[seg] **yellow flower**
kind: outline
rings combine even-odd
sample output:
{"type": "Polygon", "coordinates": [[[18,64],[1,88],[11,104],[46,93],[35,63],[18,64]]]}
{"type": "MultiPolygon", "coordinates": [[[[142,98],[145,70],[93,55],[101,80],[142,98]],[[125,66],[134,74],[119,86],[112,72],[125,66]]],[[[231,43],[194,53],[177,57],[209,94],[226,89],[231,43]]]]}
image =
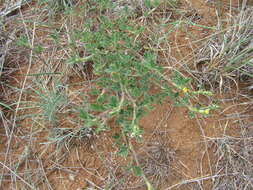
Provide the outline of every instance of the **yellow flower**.
{"type": "Polygon", "coordinates": [[[198,112],[202,114],[208,115],[210,113],[210,109],[205,109],[203,110],[199,110],[198,112]]]}
{"type": "Polygon", "coordinates": [[[187,93],[189,90],[189,89],[185,87],[182,89],[183,93],[187,93]]]}
{"type": "Polygon", "coordinates": [[[209,114],[210,110],[211,109],[207,109],[203,111],[205,112],[204,113],[207,115],[209,114]]]}

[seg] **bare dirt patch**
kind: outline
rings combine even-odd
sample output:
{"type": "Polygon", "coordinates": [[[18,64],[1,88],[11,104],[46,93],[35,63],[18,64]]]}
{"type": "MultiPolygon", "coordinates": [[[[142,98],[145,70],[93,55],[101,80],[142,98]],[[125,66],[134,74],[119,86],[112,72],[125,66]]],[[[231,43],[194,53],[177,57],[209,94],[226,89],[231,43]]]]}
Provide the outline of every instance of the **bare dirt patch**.
{"type": "MultiPolygon", "coordinates": [[[[134,158],[130,156],[123,158],[117,155],[118,148],[113,138],[119,130],[113,120],[109,122],[113,129],[97,134],[84,130],[82,121],[79,117],[79,106],[85,106],[95,76],[92,75],[92,62],[87,67],[66,65],[64,61],[69,55],[72,50],[80,52],[74,48],[65,50],[60,47],[71,41],[69,34],[70,26],[58,23],[65,22],[64,17],[56,19],[54,26],[46,26],[42,24],[34,27],[27,22],[26,29],[32,30],[36,45],[44,44],[46,50],[38,56],[34,56],[34,61],[29,67],[29,54],[31,49],[26,49],[27,57],[21,50],[8,55],[11,59],[6,61],[5,65],[16,63],[18,71],[8,73],[7,78],[2,81],[6,86],[2,87],[0,102],[10,103],[19,101],[19,107],[14,104],[11,108],[18,109],[16,113],[15,129],[13,133],[5,129],[10,125],[8,129],[12,131],[13,114],[0,106],[0,121],[1,126],[0,133],[1,138],[0,142],[1,180],[0,187],[8,187],[8,189],[28,189],[33,186],[39,189],[72,189],[76,190],[87,189],[113,189],[118,190],[131,189],[142,190],[147,189],[144,180],[132,175],[131,164],[135,163],[134,158]],[[52,107],[48,111],[54,110],[51,115],[45,115],[43,106],[47,104],[52,107]],[[39,104],[48,94],[55,99],[39,104]],[[57,118],[57,122],[53,122],[49,119],[52,115],[57,118]],[[22,59],[16,60],[14,55],[19,55],[22,59]],[[12,134],[10,145],[7,137],[12,134]],[[20,90],[23,94],[19,100],[20,90]],[[25,79],[27,84],[22,86],[25,79]],[[52,46],[54,40],[58,41],[52,46]]],[[[234,144],[233,138],[240,138],[243,123],[250,123],[250,111],[240,93],[236,90],[225,94],[219,94],[209,99],[218,99],[220,108],[212,113],[208,117],[200,116],[191,119],[187,108],[177,107],[168,99],[161,104],[155,105],[153,110],[141,119],[140,126],[144,131],[143,137],[140,142],[133,142],[140,165],[145,175],[157,189],[214,189],[214,185],[211,179],[222,178],[225,173],[218,173],[216,163],[224,163],[228,160],[218,160],[223,156],[221,152],[216,153],[219,148],[220,139],[227,136],[231,137],[231,141],[225,142],[241,154],[240,150],[241,144],[234,144]],[[240,117],[245,116],[246,120],[240,117]]],[[[184,1],[178,10],[186,10],[181,19],[188,19],[183,28],[176,29],[167,37],[171,42],[171,48],[170,52],[159,51],[162,64],[181,69],[191,65],[194,61],[193,57],[195,50],[213,31],[212,27],[216,26],[218,16],[216,12],[225,18],[225,14],[237,8],[239,3],[235,1],[231,5],[226,0],[220,4],[212,1],[184,1]],[[169,64],[164,61],[169,54],[171,58],[169,64]]],[[[38,5],[32,4],[20,11],[27,12],[38,5]]],[[[49,18],[41,13],[42,20],[49,18]]],[[[190,75],[189,70],[185,70],[186,75],[190,75]]],[[[246,146],[250,146],[250,141],[246,146]]]]}

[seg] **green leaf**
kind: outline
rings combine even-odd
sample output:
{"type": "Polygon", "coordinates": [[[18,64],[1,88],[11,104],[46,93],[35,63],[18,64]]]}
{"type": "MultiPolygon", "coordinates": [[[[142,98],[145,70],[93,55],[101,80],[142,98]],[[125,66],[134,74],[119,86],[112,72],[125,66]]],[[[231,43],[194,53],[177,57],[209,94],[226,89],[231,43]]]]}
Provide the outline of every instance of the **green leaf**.
{"type": "Polygon", "coordinates": [[[97,103],[103,104],[104,103],[108,100],[108,95],[104,93],[104,94],[99,95],[97,99],[97,103]]]}
{"type": "Polygon", "coordinates": [[[106,131],[107,127],[105,125],[101,124],[99,125],[98,126],[95,130],[96,133],[99,133],[103,131],[106,131]]]}
{"type": "Polygon", "coordinates": [[[184,87],[192,80],[189,78],[187,78],[183,76],[183,75],[178,72],[175,72],[174,76],[172,77],[172,81],[179,87],[184,87]]]}
{"type": "Polygon", "coordinates": [[[16,43],[18,46],[22,47],[31,48],[31,46],[28,40],[28,37],[24,35],[23,35],[19,37],[16,43]]]}
{"type": "Polygon", "coordinates": [[[90,108],[92,111],[102,112],[106,110],[106,109],[103,105],[97,104],[92,104],[91,103],[90,108]]]}
{"type": "Polygon", "coordinates": [[[96,96],[100,94],[101,92],[101,91],[95,88],[92,88],[90,94],[94,96],[96,96]]]}
{"type": "Polygon", "coordinates": [[[55,43],[59,43],[59,34],[56,30],[54,33],[50,34],[50,36],[54,41],[55,43]]]}
{"type": "Polygon", "coordinates": [[[73,65],[76,64],[81,63],[82,60],[81,59],[79,56],[72,56],[67,60],[67,64],[73,65]]]}
{"type": "Polygon", "coordinates": [[[120,134],[116,133],[112,136],[113,139],[118,140],[121,138],[120,134]]]}
{"type": "Polygon", "coordinates": [[[88,119],[85,121],[85,125],[84,123],[85,127],[89,128],[92,127],[93,127],[98,125],[98,121],[95,119],[88,119]]]}
{"type": "Polygon", "coordinates": [[[110,97],[108,105],[112,108],[117,107],[119,103],[118,98],[115,96],[111,96],[111,99],[110,97]]]}
{"type": "Polygon", "coordinates": [[[34,47],[34,52],[38,54],[42,53],[44,49],[41,45],[37,45],[39,46],[34,47]]]}
{"type": "Polygon", "coordinates": [[[153,2],[154,6],[154,7],[158,7],[159,5],[159,1],[161,0],[154,0],[154,4],[153,2]]]}
{"type": "Polygon", "coordinates": [[[133,166],[132,169],[135,176],[139,177],[143,175],[142,169],[141,168],[137,166],[133,166]]]}
{"type": "Polygon", "coordinates": [[[90,118],[90,116],[86,110],[81,109],[80,112],[80,114],[79,115],[81,119],[85,120],[89,118],[90,118]]]}
{"type": "Polygon", "coordinates": [[[123,157],[127,157],[129,152],[128,147],[126,145],[122,144],[121,146],[120,144],[119,150],[117,154],[123,157]]]}

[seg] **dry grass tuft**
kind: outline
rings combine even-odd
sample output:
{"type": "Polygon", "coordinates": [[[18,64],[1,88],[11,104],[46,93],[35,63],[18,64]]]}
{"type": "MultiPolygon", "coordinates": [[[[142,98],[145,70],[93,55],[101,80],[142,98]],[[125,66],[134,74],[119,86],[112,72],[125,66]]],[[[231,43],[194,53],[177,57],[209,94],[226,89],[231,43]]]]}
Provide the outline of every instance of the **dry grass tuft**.
{"type": "Polygon", "coordinates": [[[157,187],[162,184],[163,184],[163,181],[167,181],[173,174],[173,168],[172,164],[175,157],[175,155],[174,151],[172,151],[166,146],[162,144],[158,143],[153,143],[148,145],[147,149],[145,151],[145,155],[141,157],[140,158],[140,162],[144,173],[154,185],[156,187],[157,187]]]}
{"type": "Polygon", "coordinates": [[[237,82],[241,80],[250,79],[253,75],[253,58],[253,8],[249,8],[241,10],[239,14],[236,16],[231,17],[231,23],[227,23],[230,25],[224,30],[220,31],[209,39],[199,51],[197,55],[196,71],[196,75],[199,80],[202,84],[206,85],[215,89],[218,85],[221,89],[222,88],[231,86],[231,81],[237,84],[237,82]]]}
{"type": "Polygon", "coordinates": [[[221,189],[227,190],[232,189],[243,189],[248,190],[253,189],[253,132],[252,128],[249,128],[241,132],[245,134],[241,136],[243,137],[237,138],[227,136],[220,138],[212,139],[215,144],[216,154],[218,159],[216,165],[215,169],[217,174],[224,174],[224,177],[218,178],[214,181],[212,189],[216,190],[221,189]]]}

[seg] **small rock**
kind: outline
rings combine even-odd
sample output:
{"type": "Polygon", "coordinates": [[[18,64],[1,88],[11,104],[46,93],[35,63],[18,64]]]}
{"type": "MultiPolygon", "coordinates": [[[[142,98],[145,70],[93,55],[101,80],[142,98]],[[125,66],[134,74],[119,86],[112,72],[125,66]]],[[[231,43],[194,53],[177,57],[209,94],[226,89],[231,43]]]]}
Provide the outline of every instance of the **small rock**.
{"type": "Polygon", "coordinates": [[[69,180],[74,181],[75,180],[75,176],[73,174],[69,174],[69,180]]]}

